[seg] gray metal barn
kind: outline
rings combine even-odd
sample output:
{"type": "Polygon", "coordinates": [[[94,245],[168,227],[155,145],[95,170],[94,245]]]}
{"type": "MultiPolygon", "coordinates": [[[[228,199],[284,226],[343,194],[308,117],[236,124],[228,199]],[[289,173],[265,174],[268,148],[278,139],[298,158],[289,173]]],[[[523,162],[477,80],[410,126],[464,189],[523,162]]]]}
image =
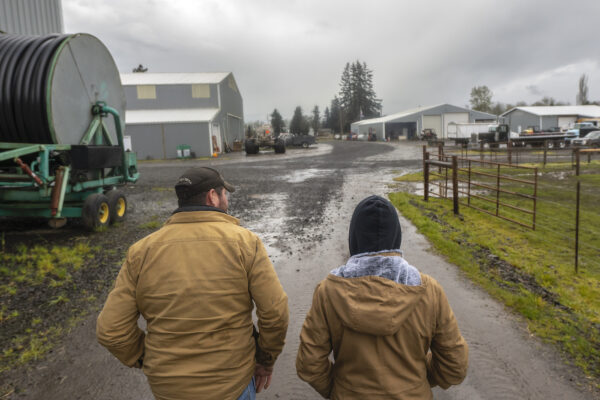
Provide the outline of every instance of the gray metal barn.
{"type": "Polygon", "coordinates": [[[472,110],[448,104],[435,105],[437,106],[420,107],[378,118],[364,120],[356,122],[351,125],[351,132],[358,134],[376,134],[378,139],[390,140],[407,139],[413,139],[417,138],[418,133],[425,129],[434,129],[439,138],[447,138],[447,132],[448,124],[452,122],[458,123],[481,122],[495,122],[497,117],[495,115],[472,110]]]}
{"type": "Polygon", "coordinates": [[[537,106],[515,107],[500,116],[501,120],[510,126],[511,131],[520,132],[530,127],[536,127],[542,130],[558,127],[564,130],[572,127],[577,120],[583,118],[600,118],[600,106],[594,105],[578,105],[576,106],[537,106]]]}
{"type": "Polygon", "coordinates": [[[27,35],[43,35],[51,33],[63,33],[63,20],[61,2],[60,0],[0,0],[0,32],[27,35]]]}
{"type": "Polygon", "coordinates": [[[131,144],[139,159],[165,159],[177,157],[177,146],[188,145],[196,157],[209,156],[215,152],[222,152],[228,147],[233,147],[233,141],[243,140],[244,133],[243,112],[243,101],[232,73],[134,73],[121,75],[127,102],[126,125],[126,135],[131,136],[131,144]]]}

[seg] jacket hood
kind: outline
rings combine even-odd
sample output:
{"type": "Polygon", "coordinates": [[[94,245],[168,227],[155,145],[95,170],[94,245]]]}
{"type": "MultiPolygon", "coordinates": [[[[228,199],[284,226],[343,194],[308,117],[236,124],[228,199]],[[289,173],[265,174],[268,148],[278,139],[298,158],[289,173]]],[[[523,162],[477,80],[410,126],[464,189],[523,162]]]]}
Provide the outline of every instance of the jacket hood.
{"type": "Polygon", "coordinates": [[[349,229],[349,249],[351,255],[368,252],[374,252],[389,249],[399,249],[401,242],[401,230],[396,209],[389,201],[379,196],[372,195],[362,200],[355,209],[352,217],[349,229]]]}
{"type": "Polygon", "coordinates": [[[359,254],[351,257],[346,264],[331,271],[327,278],[324,287],[328,299],[332,304],[345,326],[356,331],[377,336],[392,335],[396,333],[424,296],[426,287],[422,284],[421,276],[418,270],[403,259],[399,250],[392,250],[383,252],[359,254]]]}

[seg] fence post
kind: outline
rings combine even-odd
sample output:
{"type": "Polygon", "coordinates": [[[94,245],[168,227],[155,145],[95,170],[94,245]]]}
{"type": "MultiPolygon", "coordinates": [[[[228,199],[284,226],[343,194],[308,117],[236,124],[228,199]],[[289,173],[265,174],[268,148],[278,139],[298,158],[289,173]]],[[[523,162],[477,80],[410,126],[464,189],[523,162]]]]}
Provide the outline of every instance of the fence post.
{"type": "Polygon", "coordinates": [[[471,161],[469,158],[468,163],[468,180],[467,199],[467,203],[470,208],[470,197],[471,179],[471,161]]]}
{"type": "Polygon", "coordinates": [[[536,219],[537,201],[537,197],[538,177],[538,171],[536,167],[534,170],[534,184],[533,213],[533,219],[532,230],[535,230],[536,226],[536,219]]]}
{"type": "Polygon", "coordinates": [[[483,152],[484,148],[484,144],[483,141],[480,141],[480,159],[482,162],[484,158],[484,154],[483,152]]]}
{"type": "Polygon", "coordinates": [[[455,215],[459,215],[458,188],[458,167],[457,156],[453,154],[452,159],[452,178],[453,184],[453,210],[455,215]]]}
{"type": "Polygon", "coordinates": [[[576,176],[579,176],[580,174],[580,150],[578,147],[575,151],[576,165],[576,176]]]}
{"type": "Polygon", "coordinates": [[[509,138],[507,144],[508,162],[510,166],[512,163],[512,143],[509,138]]]}
{"type": "MultiPolygon", "coordinates": [[[[438,144],[438,161],[444,161],[443,158],[444,154],[443,145],[439,143],[438,144]]],[[[442,168],[440,165],[438,168],[438,173],[441,174],[442,172],[442,168]]]]}
{"type": "Polygon", "coordinates": [[[543,164],[544,168],[545,168],[547,160],[547,154],[548,144],[548,140],[544,141],[543,161],[543,164]]]}
{"type": "Polygon", "coordinates": [[[590,164],[591,162],[591,154],[593,153],[589,152],[587,154],[587,163],[590,164]]]}
{"type": "Polygon", "coordinates": [[[500,215],[499,214],[499,205],[500,187],[500,164],[498,164],[497,173],[497,185],[496,204],[496,216],[500,215]]]}
{"type": "Polygon", "coordinates": [[[429,158],[429,153],[425,151],[424,154],[424,201],[428,201],[429,187],[429,163],[428,165],[427,161],[429,158]]]}
{"type": "Polygon", "coordinates": [[[577,182],[576,206],[576,218],[575,241],[575,272],[577,275],[578,271],[578,260],[579,238],[579,227],[580,205],[580,181],[577,182]]]}

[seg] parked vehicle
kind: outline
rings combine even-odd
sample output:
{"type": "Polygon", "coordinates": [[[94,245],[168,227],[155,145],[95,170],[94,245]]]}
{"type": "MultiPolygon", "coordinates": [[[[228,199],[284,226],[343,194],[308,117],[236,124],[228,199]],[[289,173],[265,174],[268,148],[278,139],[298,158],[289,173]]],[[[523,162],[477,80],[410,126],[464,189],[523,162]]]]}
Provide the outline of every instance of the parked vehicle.
{"type": "Polygon", "coordinates": [[[435,140],[437,139],[437,135],[435,131],[435,129],[427,128],[428,129],[423,129],[419,137],[420,140],[435,140]]]}
{"type": "Polygon", "coordinates": [[[311,144],[315,144],[316,140],[314,136],[308,135],[302,135],[286,134],[282,139],[282,135],[279,136],[284,142],[286,146],[301,146],[304,148],[308,148],[311,144]]]}
{"type": "Polygon", "coordinates": [[[508,125],[504,124],[487,124],[487,131],[482,132],[478,133],[472,133],[471,138],[471,143],[487,143],[491,147],[498,147],[499,143],[508,142],[510,135],[510,129],[508,125]]]}
{"type": "Polygon", "coordinates": [[[600,147],[600,130],[596,130],[598,131],[593,131],[589,133],[583,138],[577,138],[572,140],[571,143],[574,146],[583,146],[596,147],[600,147]]]}
{"type": "Polygon", "coordinates": [[[589,133],[598,130],[598,128],[593,121],[588,121],[586,122],[581,122],[574,124],[574,127],[566,132],[572,138],[581,138],[585,137],[589,133]]]}
{"type": "Polygon", "coordinates": [[[464,145],[468,144],[471,140],[473,134],[486,133],[488,132],[490,125],[489,123],[458,123],[452,122],[448,124],[447,130],[448,134],[448,138],[454,141],[456,145],[464,145]]]}

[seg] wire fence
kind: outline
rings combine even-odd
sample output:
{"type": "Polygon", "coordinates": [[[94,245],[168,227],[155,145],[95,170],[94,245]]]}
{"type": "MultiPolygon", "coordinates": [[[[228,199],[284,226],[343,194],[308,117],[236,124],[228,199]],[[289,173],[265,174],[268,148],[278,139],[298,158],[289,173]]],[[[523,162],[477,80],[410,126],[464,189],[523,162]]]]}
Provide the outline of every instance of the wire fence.
{"type": "Polygon", "coordinates": [[[519,156],[507,154],[509,149],[491,148],[483,158],[480,152],[469,153],[463,148],[446,148],[439,146],[429,150],[423,146],[425,197],[453,198],[456,194],[458,204],[507,221],[538,233],[537,238],[554,244],[555,249],[560,258],[573,264],[576,272],[582,267],[600,274],[600,150],[564,149],[546,150],[546,154],[537,154],[536,149],[517,149],[519,156]],[[453,158],[456,165],[455,172],[452,163],[453,158]],[[529,164],[541,164],[539,168],[529,164]],[[542,168],[545,161],[547,168],[542,168]],[[552,156],[552,164],[548,161],[552,156]]]}

